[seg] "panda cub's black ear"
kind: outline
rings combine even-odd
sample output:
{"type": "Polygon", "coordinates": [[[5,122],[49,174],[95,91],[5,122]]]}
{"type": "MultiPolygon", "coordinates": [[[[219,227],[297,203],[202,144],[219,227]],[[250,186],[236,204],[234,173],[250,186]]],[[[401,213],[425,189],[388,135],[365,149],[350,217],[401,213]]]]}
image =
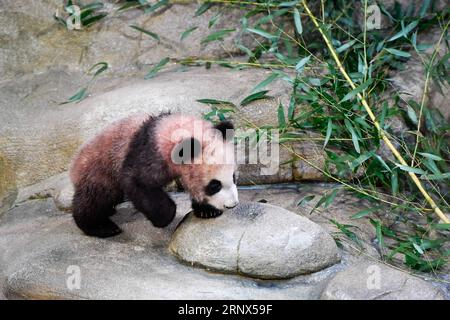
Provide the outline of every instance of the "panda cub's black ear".
{"type": "Polygon", "coordinates": [[[195,158],[200,155],[201,151],[201,145],[200,141],[192,137],[183,140],[174,147],[171,154],[171,158],[173,163],[178,164],[192,164],[195,158]]]}
{"type": "Polygon", "coordinates": [[[234,125],[229,121],[221,121],[214,126],[214,128],[220,131],[222,135],[223,139],[228,141],[232,139],[234,135],[234,125]]]}

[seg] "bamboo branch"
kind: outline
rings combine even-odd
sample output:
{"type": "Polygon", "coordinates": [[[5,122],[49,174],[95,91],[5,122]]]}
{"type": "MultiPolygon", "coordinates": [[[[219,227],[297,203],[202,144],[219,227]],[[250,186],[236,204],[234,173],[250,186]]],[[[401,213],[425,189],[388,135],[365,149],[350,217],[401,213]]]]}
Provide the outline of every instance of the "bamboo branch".
{"type": "MultiPolygon", "coordinates": [[[[359,92],[357,96],[368,114],[379,134],[392,153],[403,166],[408,166],[407,162],[406,162],[387,136],[385,131],[381,127],[374,114],[371,108],[364,97],[359,92]]],[[[302,0],[303,5],[308,15],[320,33],[330,51],[330,52],[340,71],[353,90],[356,86],[347,73],[342,64],[332,44],[321,28],[316,18],[307,5],[305,0],[302,0]]],[[[439,218],[443,220],[446,223],[450,223],[450,221],[437,205],[424,188],[422,184],[414,172],[407,172],[417,187],[439,218]]]]}

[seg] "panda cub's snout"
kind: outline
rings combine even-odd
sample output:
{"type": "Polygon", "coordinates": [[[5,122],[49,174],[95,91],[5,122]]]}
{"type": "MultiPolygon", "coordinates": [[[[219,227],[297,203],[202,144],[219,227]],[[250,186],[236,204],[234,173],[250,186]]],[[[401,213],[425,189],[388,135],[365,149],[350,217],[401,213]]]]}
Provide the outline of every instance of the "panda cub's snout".
{"type": "Polygon", "coordinates": [[[235,207],[239,203],[238,196],[237,188],[235,183],[234,174],[233,175],[233,179],[225,180],[212,179],[205,188],[206,201],[210,205],[220,210],[230,209],[235,207]]]}

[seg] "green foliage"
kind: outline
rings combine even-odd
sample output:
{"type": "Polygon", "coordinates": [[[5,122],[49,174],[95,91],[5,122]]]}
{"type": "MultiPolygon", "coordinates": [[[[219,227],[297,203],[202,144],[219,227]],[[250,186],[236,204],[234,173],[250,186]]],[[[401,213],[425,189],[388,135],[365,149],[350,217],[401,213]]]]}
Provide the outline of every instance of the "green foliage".
{"type": "Polygon", "coordinates": [[[88,95],[88,89],[89,87],[98,76],[107,70],[109,66],[108,63],[104,62],[99,62],[94,65],[87,71],[87,75],[90,75],[91,77],[87,84],[76,92],[73,96],[69,97],[67,101],[60,103],[63,104],[72,103],[76,103],[81,101],[85,99],[88,95]]]}
{"type": "Polygon", "coordinates": [[[167,57],[165,58],[164,58],[160,61],[146,74],[144,78],[146,79],[150,79],[156,76],[156,74],[171,60],[167,57]]]}
{"type": "Polygon", "coordinates": [[[134,25],[130,25],[130,27],[147,35],[153,38],[158,41],[160,41],[160,39],[158,35],[157,34],[150,31],[134,25]]]}
{"type": "Polygon", "coordinates": [[[67,27],[67,19],[70,17],[74,17],[77,13],[74,8],[74,6],[78,6],[79,10],[79,20],[82,27],[87,27],[96,22],[106,17],[108,15],[100,10],[103,9],[104,5],[102,2],[94,2],[84,5],[80,4],[76,1],[69,0],[63,8],[66,16],[60,16],[56,14],[53,16],[56,21],[66,27],[67,27]]]}
{"type": "MultiPolygon", "coordinates": [[[[356,88],[349,86],[314,26],[305,14],[301,1],[262,1],[225,1],[227,5],[240,8],[242,12],[240,31],[247,36],[245,44],[239,36],[235,44],[247,58],[247,63],[220,63],[232,68],[259,67],[269,69],[271,73],[254,86],[249,95],[240,103],[241,107],[270,93],[267,88],[273,81],[286,81],[292,88],[287,115],[281,106],[277,110],[281,141],[292,141],[298,133],[306,130],[315,131],[323,137],[323,148],[326,154],[324,172],[373,203],[372,207],[352,215],[351,219],[369,219],[374,227],[380,252],[388,259],[399,253],[408,267],[422,271],[433,271],[444,264],[443,241],[449,234],[439,235],[437,240],[430,240],[430,229],[417,224],[404,235],[388,228],[383,220],[375,218],[374,213],[385,210],[404,218],[398,223],[407,224],[406,214],[414,219],[424,212],[429,213],[420,194],[409,179],[409,172],[417,173],[426,184],[427,190],[445,213],[449,208],[450,197],[448,191],[450,172],[448,164],[450,160],[449,125],[438,111],[419,101],[406,101],[392,87],[389,81],[389,73],[404,69],[404,63],[415,54],[423,61],[426,73],[439,88],[450,84],[448,73],[450,53],[439,55],[426,52],[434,49],[436,44],[418,41],[418,32],[437,27],[443,34],[441,45],[448,45],[449,10],[437,11],[432,1],[425,1],[417,11],[412,4],[405,9],[396,3],[391,9],[380,5],[382,13],[391,23],[383,29],[366,30],[363,25],[365,1],[360,1],[361,8],[355,5],[356,1],[324,1],[319,11],[320,27],[331,41],[356,88]],[[408,165],[399,164],[388,154],[378,132],[359,101],[363,96],[372,107],[381,126],[397,144],[408,165]],[[401,133],[395,132],[390,128],[397,119],[402,119],[410,129],[401,133]]],[[[341,234],[359,244],[357,230],[333,220],[341,234]]],[[[312,211],[330,205],[336,193],[323,194],[312,211]]],[[[222,113],[217,107],[207,116],[226,118],[234,109],[222,113]]],[[[215,2],[202,5],[196,15],[200,15],[215,2]]],[[[306,197],[299,202],[305,203],[314,199],[306,197]]],[[[430,220],[424,225],[437,224],[430,220]]],[[[367,6],[374,3],[367,0],[367,6]]]]}

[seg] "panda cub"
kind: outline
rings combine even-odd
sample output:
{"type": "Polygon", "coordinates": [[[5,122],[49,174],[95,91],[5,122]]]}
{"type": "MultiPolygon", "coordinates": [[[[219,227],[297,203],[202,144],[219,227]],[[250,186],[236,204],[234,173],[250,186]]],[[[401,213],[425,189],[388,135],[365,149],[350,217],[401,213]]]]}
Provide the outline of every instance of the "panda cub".
{"type": "Polygon", "coordinates": [[[73,201],[73,217],[77,225],[85,234],[104,238],[119,234],[121,230],[109,217],[115,213],[115,206],[129,198],[137,210],[141,212],[157,227],[165,227],[175,218],[176,204],[162,188],[178,177],[185,189],[191,194],[193,213],[200,218],[211,218],[219,215],[228,208],[232,208],[238,204],[238,196],[235,181],[235,172],[234,151],[232,138],[233,126],[230,122],[221,122],[215,125],[192,116],[177,114],[163,114],[159,116],[137,115],[117,121],[109,126],[82,147],[73,159],[70,170],[70,177],[75,189],[73,201]]]}

